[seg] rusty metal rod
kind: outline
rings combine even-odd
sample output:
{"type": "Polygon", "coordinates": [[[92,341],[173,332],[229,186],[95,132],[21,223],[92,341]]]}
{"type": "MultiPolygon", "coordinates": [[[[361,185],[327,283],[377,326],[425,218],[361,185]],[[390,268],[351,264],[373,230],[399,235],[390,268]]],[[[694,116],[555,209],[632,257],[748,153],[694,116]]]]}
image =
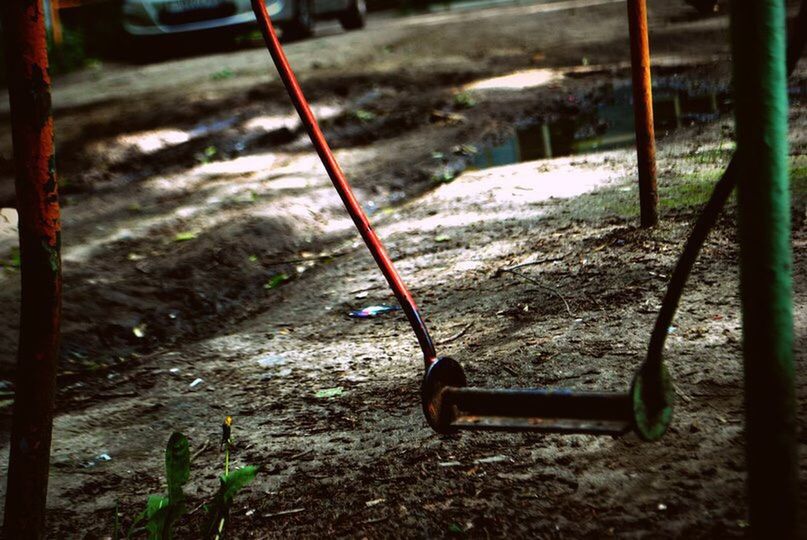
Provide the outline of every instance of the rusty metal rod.
{"type": "Polygon", "coordinates": [[[22,291],[19,341],[5,508],[4,529],[7,538],[23,539],[44,538],[45,514],[60,329],[61,299],[60,212],[55,171],[50,85],[46,43],[45,14],[40,1],[22,0],[4,0],[2,8],[2,23],[5,40],[19,227],[22,291]]]}
{"type": "Polygon", "coordinates": [[[641,226],[646,228],[655,226],[658,221],[658,194],[656,170],[653,110],[646,0],[627,0],[631,56],[633,102],[639,181],[641,226]]]}
{"type": "Polygon", "coordinates": [[[446,405],[455,406],[462,414],[486,416],[554,418],[575,419],[628,421],[632,419],[631,397],[626,393],[592,392],[576,392],[565,389],[496,389],[465,387],[448,387],[442,392],[446,405]]]}
{"type": "Polygon", "coordinates": [[[335,188],[367,247],[401,306],[415,334],[422,352],[426,369],[435,362],[437,358],[434,344],[419,310],[411,293],[397,271],[383,244],[371,225],[359,202],[356,198],[348,181],[335,158],[313,113],[277,37],[265,4],[264,0],[251,0],[260,31],[281,79],[300,118],[335,188]]]}

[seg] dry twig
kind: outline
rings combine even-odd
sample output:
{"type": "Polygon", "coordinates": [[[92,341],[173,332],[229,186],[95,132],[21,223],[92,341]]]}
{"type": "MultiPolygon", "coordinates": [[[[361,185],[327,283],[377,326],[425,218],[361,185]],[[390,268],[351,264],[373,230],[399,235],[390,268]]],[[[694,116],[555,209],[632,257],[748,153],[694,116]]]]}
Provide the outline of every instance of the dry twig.
{"type": "Polygon", "coordinates": [[[545,284],[531,277],[507,268],[502,268],[498,271],[512,274],[556,295],[563,303],[570,317],[574,317],[572,312],[568,303],[561,293],[555,288],[545,284]]]}
{"type": "Polygon", "coordinates": [[[449,337],[438,342],[437,345],[444,345],[451,342],[455,341],[461,337],[472,327],[473,323],[467,323],[464,328],[457,333],[449,337]]]}

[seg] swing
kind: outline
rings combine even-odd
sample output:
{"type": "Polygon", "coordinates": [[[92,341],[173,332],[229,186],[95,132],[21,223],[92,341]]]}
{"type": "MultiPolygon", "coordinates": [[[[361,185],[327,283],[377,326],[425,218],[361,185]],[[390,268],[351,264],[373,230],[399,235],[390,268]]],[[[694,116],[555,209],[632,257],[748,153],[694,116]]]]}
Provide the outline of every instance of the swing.
{"type": "MultiPolygon", "coordinates": [[[[281,78],[323,164],[356,227],[401,306],[416,336],[424,358],[425,374],[421,389],[422,408],[428,423],[437,433],[450,433],[462,430],[533,431],[571,434],[576,433],[617,436],[633,431],[646,442],[662,438],[672,420],[674,393],[672,380],[663,362],[664,344],[687,279],[708,233],[714,226],[727,200],[737,183],[738,171],[736,156],[732,158],[696,222],[673,272],[650,337],[647,354],[626,392],[584,392],[567,389],[506,389],[469,387],[461,364],[450,357],[438,357],[431,337],[411,294],[398,273],[361,207],[327,143],[283,51],[262,0],[252,0],[253,9],[268,49],[281,78]]],[[[797,28],[788,44],[788,73],[793,72],[806,38],[797,28]]],[[[804,27],[805,11],[803,1],[796,24],[804,27]]]]}

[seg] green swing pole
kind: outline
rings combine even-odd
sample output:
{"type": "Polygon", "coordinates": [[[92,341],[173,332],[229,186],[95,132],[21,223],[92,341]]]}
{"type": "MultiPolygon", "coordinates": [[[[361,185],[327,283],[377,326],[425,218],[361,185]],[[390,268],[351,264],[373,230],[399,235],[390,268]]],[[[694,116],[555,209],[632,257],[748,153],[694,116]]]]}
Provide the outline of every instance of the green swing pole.
{"type": "Polygon", "coordinates": [[[789,189],[788,179],[785,0],[780,0],[732,1],[731,26],[736,106],[737,155],[739,160],[738,215],[741,272],[740,279],[743,321],[749,514],[753,535],[758,538],[795,538],[797,534],[798,487],[799,471],[797,448],[794,382],[789,189]]]}

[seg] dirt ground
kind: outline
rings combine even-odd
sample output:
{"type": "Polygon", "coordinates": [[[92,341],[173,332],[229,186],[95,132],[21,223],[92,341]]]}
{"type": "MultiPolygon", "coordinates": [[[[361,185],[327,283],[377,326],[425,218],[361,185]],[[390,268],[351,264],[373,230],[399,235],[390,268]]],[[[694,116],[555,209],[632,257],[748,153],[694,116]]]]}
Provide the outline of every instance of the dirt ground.
{"type": "MultiPolygon", "coordinates": [[[[188,492],[194,512],[180,525],[182,538],[194,538],[221,470],[220,425],[226,414],[234,417],[234,463],[259,465],[260,475],[236,500],[229,532],[233,538],[344,537],[741,537],[749,534],[745,501],[742,380],[734,205],[725,212],[701,253],[668,341],[666,358],[677,385],[676,419],[663,441],[648,445],[637,438],[483,433],[438,437],[425,424],[418,399],[423,362],[404,316],[396,312],[370,321],[348,318],[349,310],[394,301],[331,187],[262,49],[247,49],[141,66],[111,65],[64,77],[55,82],[58,158],[64,207],[64,333],[48,505],[50,538],[102,538],[112,534],[116,504],[125,527],[162,486],[163,448],[172,430],[186,433],[195,457],[188,492]]],[[[721,102],[720,114],[686,119],[678,129],[658,128],[662,223],[653,232],[638,229],[634,152],[631,147],[482,168],[478,156],[510,139],[523,126],[587,117],[630,75],[623,0],[567,0],[438,12],[403,18],[377,14],[362,32],[342,33],[325,24],[315,39],[288,45],[287,52],[343,166],[427,319],[440,353],[460,360],[472,385],[623,390],[641,361],[666,282],[692,221],[734,149],[730,101],[721,102]],[[514,274],[501,269],[532,262],[514,274]]],[[[698,17],[681,2],[650,2],[650,28],[657,86],[726,94],[730,78],[726,16],[698,17]]],[[[802,447],[807,409],[807,286],[805,209],[807,166],[807,69],[802,65],[791,80],[791,162],[794,180],[793,227],[797,379],[802,447]]],[[[7,466],[19,289],[12,209],[0,214],[0,472],[7,466]]],[[[0,127],[0,207],[13,207],[8,121],[0,127]]],[[[802,506],[807,509],[807,473],[802,469],[802,506]]],[[[607,129],[601,118],[577,130],[607,129]]]]}

